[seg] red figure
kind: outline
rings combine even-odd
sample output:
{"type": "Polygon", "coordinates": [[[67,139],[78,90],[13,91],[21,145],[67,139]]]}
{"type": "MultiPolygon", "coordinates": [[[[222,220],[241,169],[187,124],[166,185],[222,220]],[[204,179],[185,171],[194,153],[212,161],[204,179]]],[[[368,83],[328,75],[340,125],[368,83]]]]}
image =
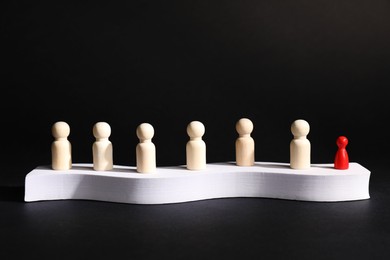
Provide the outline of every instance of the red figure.
{"type": "Polygon", "coordinates": [[[348,139],[344,136],[339,136],[337,139],[336,143],[338,147],[338,150],[335,157],[334,164],[334,168],[336,169],[345,170],[349,168],[349,159],[348,154],[346,150],[346,147],[348,143],[348,139]]]}

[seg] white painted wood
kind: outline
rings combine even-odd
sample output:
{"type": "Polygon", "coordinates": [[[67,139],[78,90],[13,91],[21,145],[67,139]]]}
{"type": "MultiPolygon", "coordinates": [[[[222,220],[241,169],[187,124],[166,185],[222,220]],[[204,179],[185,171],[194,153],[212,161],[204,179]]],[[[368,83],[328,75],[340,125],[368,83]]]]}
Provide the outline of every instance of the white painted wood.
{"type": "Polygon", "coordinates": [[[93,128],[93,134],[96,139],[92,146],[93,158],[93,169],[100,171],[111,170],[113,167],[113,149],[112,144],[108,139],[111,134],[111,128],[109,124],[105,122],[97,122],[93,128]]]}
{"type": "Polygon", "coordinates": [[[136,132],[138,139],[139,137],[139,142],[136,147],[136,154],[137,172],[142,173],[152,173],[156,171],[156,152],[155,145],[151,142],[154,135],[154,129],[152,125],[148,123],[142,123],[137,127],[136,132]]]}
{"type": "Polygon", "coordinates": [[[288,163],[256,162],[254,166],[248,167],[237,167],[234,162],[208,164],[205,170],[196,172],[188,170],[183,166],[158,168],[154,174],[141,174],[137,173],[136,167],[114,165],[113,171],[94,171],[91,164],[74,164],[70,170],[60,171],[54,171],[48,166],[41,166],[28,173],[25,180],[25,202],[37,201],[77,199],[139,204],[159,204],[184,202],[208,199],[234,197],[256,197],[321,202],[349,201],[369,199],[369,187],[370,171],[357,163],[350,163],[349,169],[341,171],[333,168],[333,164],[313,164],[310,169],[304,170],[291,169],[288,163]]]}
{"type": "Polygon", "coordinates": [[[70,169],[72,165],[71,144],[68,139],[70,132],[70,127],[66,122],[62,121],[58,121],[52,125],[52,133],[54,140],[51,145],[52,165],[52,170],[65,170],[70,169]]]}
{"type": "Polygon", "coordinates": [[[190,138],[186,145],[186,166],[188,170],[204,170],[206,167],[206,145],[202,138],[205,132],[205,128],[202,122],[197,121],[193,121],[188,124],[187,129],[187,133],[190,138]]]}
{"type": "Polygon", "coordinates": [[[236,130],[239,136],[236,140],[235,144],[236,156],[236,164],[239,166],[252,166],[255,161],[255,144],[254,140],[250,135],[253,130],[253,125],[252,121],[247,118],[241,118],[236,124],[236,130]]]}
{"type": "Polygon", "coordinates": [[[294,137],[290,144],[290,167],[294,169],[306,169],[310,168],[311,160],[311,146],[310,142],[307,138],[308,132],[309,134],[310,128],[308,122],[302,119],[298,119],[293,122],[291,126],[291,131],[294,137]]]}

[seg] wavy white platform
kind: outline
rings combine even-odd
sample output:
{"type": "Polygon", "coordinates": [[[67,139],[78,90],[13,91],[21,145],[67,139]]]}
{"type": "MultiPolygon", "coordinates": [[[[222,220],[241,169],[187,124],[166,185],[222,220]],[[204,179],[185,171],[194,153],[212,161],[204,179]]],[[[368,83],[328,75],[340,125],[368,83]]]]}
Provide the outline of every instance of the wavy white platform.
{"type": "Polygon", "coordinates": [[[140,174],[135,171],[135,167],[125,166],[114,166],[114,170],[104,172],[94,171],[91,164],[73,164],[72,170],[64,171],[54,171],[48,166],[41,166],[28,173],[25,180],[25,202],[48,200],[56,200],[77,199],[140,204],[156,204],[184,202],[216,198],[237,197],[258,197],[321,202],[349,201],[369,199],[369,187],[370,171],[357,163],[350,163],[349,170],[337,170],[333,168],[333,164],[316,164],[307,170],[294,170],[284,163],[257,162],[253,167],[240,167],[232,163],[216,163],[208,164],[206,170],[200,171],[189,171],[183,166],[158,168],[156,173],[148,174],[140,174]]]}

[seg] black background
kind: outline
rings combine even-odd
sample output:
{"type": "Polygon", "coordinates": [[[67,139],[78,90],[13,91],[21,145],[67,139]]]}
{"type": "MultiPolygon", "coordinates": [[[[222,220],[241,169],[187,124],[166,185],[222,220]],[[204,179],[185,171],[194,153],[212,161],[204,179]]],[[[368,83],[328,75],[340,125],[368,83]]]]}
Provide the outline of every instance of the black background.
{"type": "Polygon", "coordinates": [[[64,258],[109,256],[193,258],[238,256],[312,258],[349,257],[384,257],[390,245],[390,212],[385,208],[390,204],[388,169],[388,125],[390,69],[390,1],[358,1],[262,1],[127,1],[123,3],[99,3],[95,1],[76,3],[61,2],[7,1],[1,4],[1,57],[2,165],[0,178],[1,192],[1,235],[5,252],[15,256],[24,253],[46,256],[57,254],[64,258]],[[162,166],[185,164],[186,125],[194,119],[206,124],[207,162],[220,162],[234,160],[235,122],[242,117],[249,117],[253,122],[257,161],[289,162],[290,123],[299,118],[306,119],[312,127],[308,137],[312,143],[312,163],[331,163],[337,148],[334,142],[339,135],[347,135],[350,160],[361,164],[371,170],[371,200],[345,203],[314,203],[261,199],[222,199],[169,205],[147,206],[85,201],[71,201],[23,203],[24,175],[39,165],[50,164],[51,125],[58,120],[68,121],[74,162],[91,162],[92,125],[100,120],[111,124],[115,164],[135,165],[136,127],[143,122],[150,122],[155,128],[154,142],[157,149],[157,165],[162,166]]]}

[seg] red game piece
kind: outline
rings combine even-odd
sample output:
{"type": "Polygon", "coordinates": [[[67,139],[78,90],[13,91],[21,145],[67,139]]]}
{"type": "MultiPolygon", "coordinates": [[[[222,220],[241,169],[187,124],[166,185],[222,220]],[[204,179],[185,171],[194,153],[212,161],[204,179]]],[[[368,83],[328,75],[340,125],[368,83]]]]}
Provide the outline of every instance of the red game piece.
{"type": "Polygon", "coordinates": [[[346,150],[346,147],[348,143],[348,139],[344,136],[339,136],[337,139],[336,143],[338,147],[338,152],[337,150],[336,155],[334,161],[334,168],[336,169],[345,170],[349,168],[349,159],[348,154],[346,150]]]}

